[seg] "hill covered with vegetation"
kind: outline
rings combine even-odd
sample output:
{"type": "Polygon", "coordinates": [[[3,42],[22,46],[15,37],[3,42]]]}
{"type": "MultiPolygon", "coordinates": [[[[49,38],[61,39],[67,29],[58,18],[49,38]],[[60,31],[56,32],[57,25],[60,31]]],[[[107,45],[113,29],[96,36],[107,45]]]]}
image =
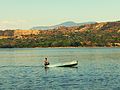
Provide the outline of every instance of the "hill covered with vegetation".
{"type": "Polygon", "coordinates": [[[3,48],[21,48],[28,47],[26,48],[35,47],[120,47],[120,22],[118,21],[116,22],[104,22],[100,23],[88,24],[80,26],[76,26],[68,27],[62,26],[55,29],[45,30],[12,30],[0,31],[0,47],[3,48]]]}

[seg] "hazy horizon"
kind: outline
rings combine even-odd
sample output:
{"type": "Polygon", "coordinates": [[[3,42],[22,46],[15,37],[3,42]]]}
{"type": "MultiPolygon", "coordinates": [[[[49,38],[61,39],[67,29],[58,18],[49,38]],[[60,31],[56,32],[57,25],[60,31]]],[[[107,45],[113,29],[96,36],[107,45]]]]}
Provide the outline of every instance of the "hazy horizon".
{"type": "Polygon", "coordinates": [[[0,3],[0,9],[1,13],[0,18],[0,29],[27,29],[32,28],[32,27],[41,25],[42,26],[49,26],[59,24],[68,21],[73,21],[77,23],[87,22],[91,21],[98,22],[112,21],[116,21],[120,20],[119,16],[120,16],[119,8],[120,8],[119,4],[120,2],[119,0],[80,0],[58,0],[60,1],[54,0],[11,0],[1,0],[0,3]]]}

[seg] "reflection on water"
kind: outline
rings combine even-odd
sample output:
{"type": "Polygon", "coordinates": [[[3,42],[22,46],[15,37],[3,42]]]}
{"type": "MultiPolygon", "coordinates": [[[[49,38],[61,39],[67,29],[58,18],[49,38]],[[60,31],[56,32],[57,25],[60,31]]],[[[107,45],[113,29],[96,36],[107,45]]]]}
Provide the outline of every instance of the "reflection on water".
{"type": "Polygon", "coordinates": [[[120,90],[120,49],[118,48],[65,48],[60,49],[58,48],[49,48],[31,49],[33,48],[25,49],[19,49],[13,48],[15,49],[0,49],[0,90],[55,90],[53,89],[62,90],[120,90]],[[51,64],[69,62],[67,61],[78,60],[79,62],[77,68],[60,67],[44,68],[43,63],[44,57],[47,57],[51,64]]]}

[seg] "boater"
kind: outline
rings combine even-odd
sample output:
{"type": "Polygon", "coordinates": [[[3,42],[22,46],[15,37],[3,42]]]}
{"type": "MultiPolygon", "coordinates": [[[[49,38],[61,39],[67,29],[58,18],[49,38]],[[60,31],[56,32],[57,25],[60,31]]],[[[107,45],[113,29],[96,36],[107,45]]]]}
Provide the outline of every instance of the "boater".
{"type": "Polygon", "coordinates": [[[45,58],[44,63],[45,67],[46,66],[50,64],[47,59],[48,58],[45,58]]]}

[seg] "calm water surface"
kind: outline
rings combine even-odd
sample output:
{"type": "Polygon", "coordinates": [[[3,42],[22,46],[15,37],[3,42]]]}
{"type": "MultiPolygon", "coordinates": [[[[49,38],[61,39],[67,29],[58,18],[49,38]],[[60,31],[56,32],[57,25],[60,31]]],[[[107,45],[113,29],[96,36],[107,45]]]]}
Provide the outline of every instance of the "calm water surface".
{"type": "Polygon", "coordinates": [[[0,90],[120,90],[120,48],[28,48],[15,48],[11,49],[0,49],[0,90]],[[79,62],[78,68],[57,68],[57,67],[45,69],[43,66],[43,61],[45,57],[49,57],[48,58],[51,64],[62,63],[74,60],[78,60],[79,62]]]}

